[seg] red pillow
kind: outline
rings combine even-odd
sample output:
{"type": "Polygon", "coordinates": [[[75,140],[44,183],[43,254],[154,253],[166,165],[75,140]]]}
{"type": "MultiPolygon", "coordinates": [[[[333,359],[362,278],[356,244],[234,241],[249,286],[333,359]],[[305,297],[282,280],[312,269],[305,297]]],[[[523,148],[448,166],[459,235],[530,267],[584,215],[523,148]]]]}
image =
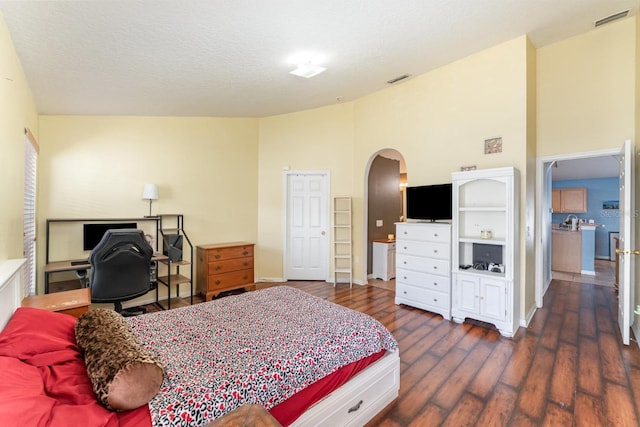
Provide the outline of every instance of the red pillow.
{"type": "Polygon", "coordinates": [[[81,358],[80,352],[75,342],[74,329],[76,318],[68,315],[30,307],[20,307],[15,312],[4,329],[0,334],[0,356],[16,357],[33,366],[45,366],[72,359],[81,358]]]}

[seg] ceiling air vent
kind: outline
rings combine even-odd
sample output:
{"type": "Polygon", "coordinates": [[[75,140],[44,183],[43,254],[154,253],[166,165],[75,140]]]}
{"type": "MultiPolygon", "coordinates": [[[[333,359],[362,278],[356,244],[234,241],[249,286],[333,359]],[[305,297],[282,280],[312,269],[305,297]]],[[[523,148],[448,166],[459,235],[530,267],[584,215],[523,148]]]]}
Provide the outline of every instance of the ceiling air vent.
{"type": "Polygon", "coordinates": [[[391,79],[386,82],[389,84],[393,84],[410,77],[410,74],[405,74],[398,76],[391,79]]]}
{"type": "Polygon", "coordinates": [[[609,16],[596,21],[595,20],[594,26],[597,27],[619,19],[621,19],[625,17],[629,14],[629,10],[627,10],[609,16]]]}

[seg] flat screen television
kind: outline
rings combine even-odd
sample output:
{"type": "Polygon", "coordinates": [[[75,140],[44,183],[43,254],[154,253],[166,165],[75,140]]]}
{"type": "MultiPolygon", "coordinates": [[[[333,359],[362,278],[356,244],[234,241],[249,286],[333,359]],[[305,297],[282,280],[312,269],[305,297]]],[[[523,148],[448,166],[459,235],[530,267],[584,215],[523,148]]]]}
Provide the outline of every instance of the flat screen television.
{"type": "Polygon", "coordinates": [[[83,250],[92,250],[100,241],[107,230],[112,229],[130,228],[135,229],[137,228],[137,223],[88,223],[83,224],[83,250]]]}
{"type": "Polygon", "coordinates": [[[431,222],[448,220],[452,220],[452,183],[441,184],[409,187],[406,188],[406,216],[408,220],[427,221],[431,222]]]}

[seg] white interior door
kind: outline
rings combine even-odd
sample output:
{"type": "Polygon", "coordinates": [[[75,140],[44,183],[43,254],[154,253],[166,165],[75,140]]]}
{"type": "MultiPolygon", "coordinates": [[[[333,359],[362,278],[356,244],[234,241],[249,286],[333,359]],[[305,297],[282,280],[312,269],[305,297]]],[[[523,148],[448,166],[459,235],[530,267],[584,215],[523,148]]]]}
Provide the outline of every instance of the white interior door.
{"type": "Polygon", "coordinates": [[[633,319],[632,315],[633,291],[632,281],[634,276],[634,231],[633,227],[634,221],[634,201],[632,191],[634,165],[631,141],[626,140],[620,152],[620,182],[619,209],[620,217],[619,276],[618,319],[622,340],[624,344],[628,345],[630,341],[630,329],[633,319]]]}
{"type": "Polygon", "coordinates": [[[287,176],[286,217],[286,227],[285,272],[287,280],[327,280],[328,276],[329,252],[329,178],[327,173],[319,172],[289,172],[287,176]]]}

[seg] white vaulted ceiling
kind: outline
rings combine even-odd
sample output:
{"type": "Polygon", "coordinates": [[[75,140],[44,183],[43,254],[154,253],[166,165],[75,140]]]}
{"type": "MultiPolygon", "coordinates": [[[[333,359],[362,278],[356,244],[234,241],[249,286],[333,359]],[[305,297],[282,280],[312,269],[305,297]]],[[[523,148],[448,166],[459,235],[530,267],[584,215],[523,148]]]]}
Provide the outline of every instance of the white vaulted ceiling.
{"type": "Polygon", "coordinates": [[[91,0],[87,1],[0,1],[0,8],[27,77],[39,112],[44,114],[260,117],[302,110],[351,100],[387,87],[386,81],[403,74],[418,75],[473,53],[525,34],[539,47],[593,29],[593,21],[627,9],[634,13],[640,0],[243,0],[141,0],[112,1],[91,0]],[[296,64],[289,58],[298,52],[310,52],[324,57],[322,64],[328,70],[309,80],[289,74],[296,64]]]}

